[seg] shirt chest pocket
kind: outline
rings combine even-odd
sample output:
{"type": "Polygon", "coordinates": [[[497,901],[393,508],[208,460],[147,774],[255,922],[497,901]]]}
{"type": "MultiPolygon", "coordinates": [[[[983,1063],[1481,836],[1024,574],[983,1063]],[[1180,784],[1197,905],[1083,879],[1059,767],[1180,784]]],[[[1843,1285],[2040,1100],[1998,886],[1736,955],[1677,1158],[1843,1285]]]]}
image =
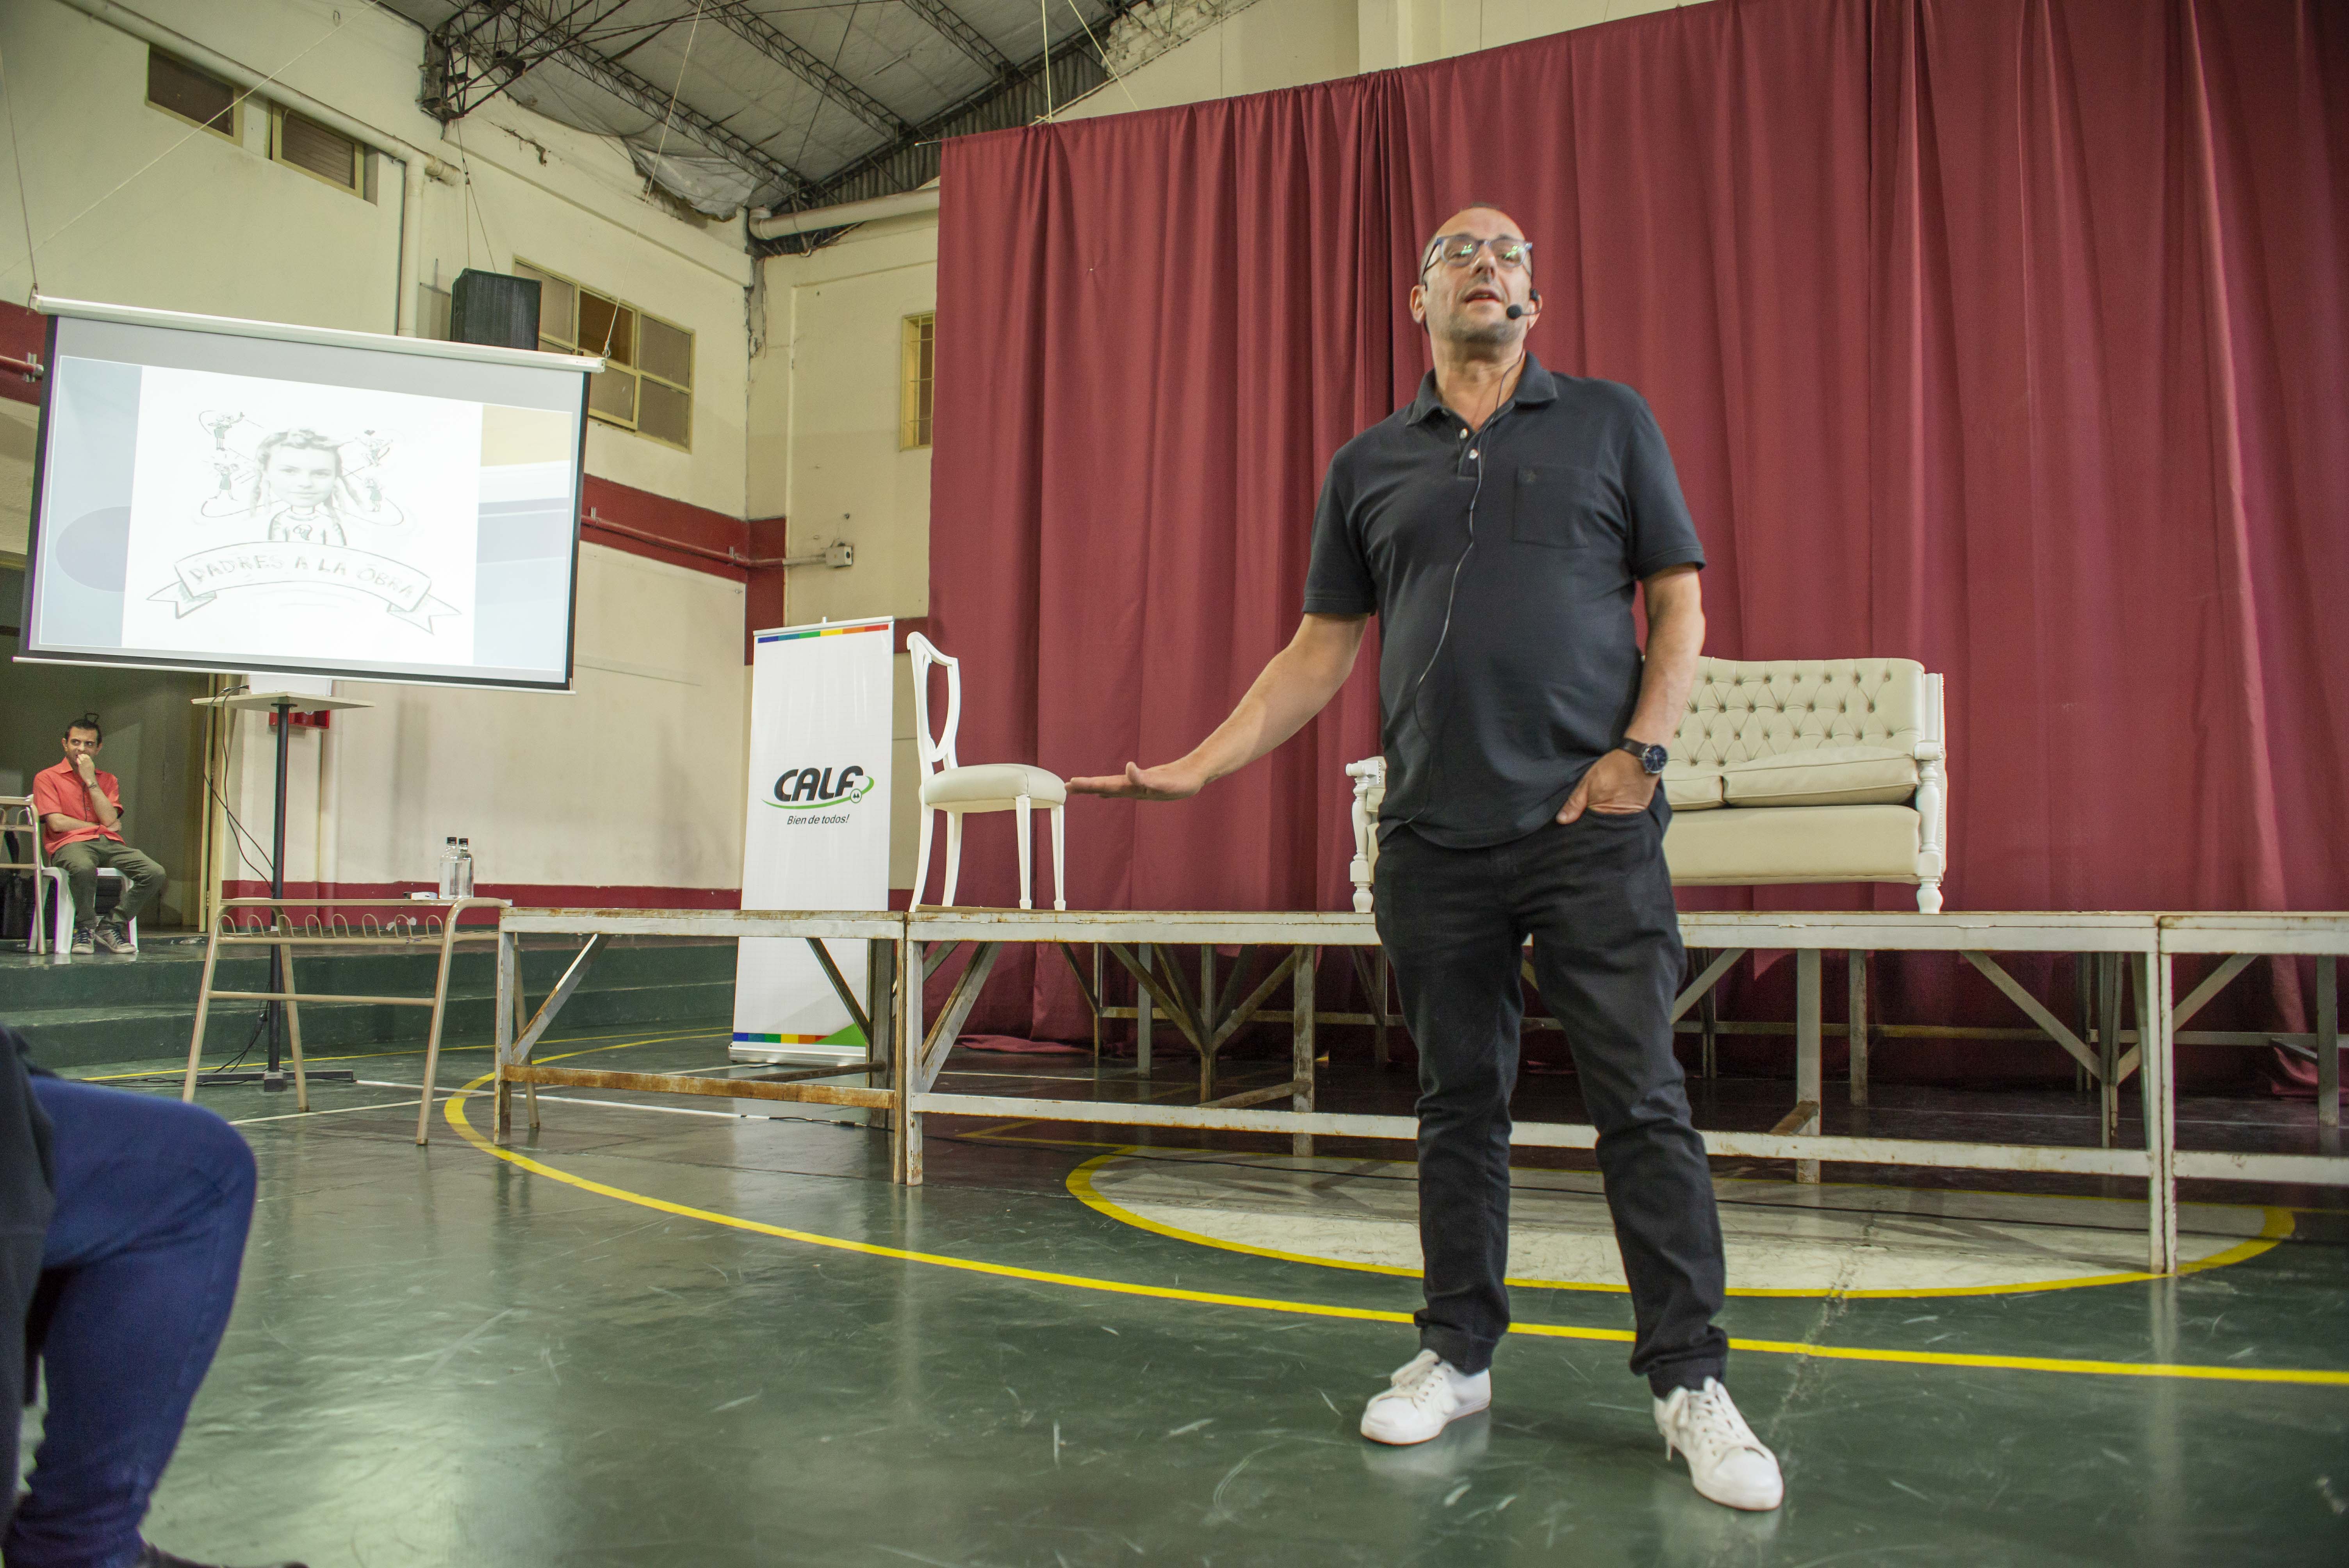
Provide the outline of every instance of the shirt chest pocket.
{"type": "Polygon", "coordinates": [[[1606,550],[1619,556],[1624,552],[1625,517],[1614,485],[1594,470],[1566,465],[1524,465],[1517,469],[1513,485],[1511,538],[1517,542],[1560,550],[1606,550]]]}

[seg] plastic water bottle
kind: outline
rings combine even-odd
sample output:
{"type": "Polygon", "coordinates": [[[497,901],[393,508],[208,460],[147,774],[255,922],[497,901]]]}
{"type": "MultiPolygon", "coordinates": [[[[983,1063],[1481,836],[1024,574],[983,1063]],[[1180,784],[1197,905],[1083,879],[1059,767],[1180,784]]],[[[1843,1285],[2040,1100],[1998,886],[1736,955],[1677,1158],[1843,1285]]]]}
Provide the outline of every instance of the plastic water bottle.
{"type": "Polygon", "coordinates": [[[452,835],[446,840],[446,846],[439,866],[438,897],[445,900],[458,896],[456,892],[459,861],[458,839],[452,835]]]}
{"type": "Polygon", "coordinates": [[[473,897],[474,861],[471,852],[469,840],[460,838],[456,841],[457,846],[454,872],[455,896],[459,898],[473,897]]]}

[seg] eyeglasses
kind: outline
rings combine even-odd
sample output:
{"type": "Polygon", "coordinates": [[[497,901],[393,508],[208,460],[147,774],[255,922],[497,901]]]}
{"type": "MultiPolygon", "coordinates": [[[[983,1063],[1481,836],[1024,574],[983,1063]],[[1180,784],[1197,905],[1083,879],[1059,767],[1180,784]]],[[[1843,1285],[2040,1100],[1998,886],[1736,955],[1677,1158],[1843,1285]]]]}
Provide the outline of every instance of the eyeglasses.
{"type": "Polygon", "coordinates": [[[1463,269],[1473,264],[1479,252],[1489,245],[1495,265],[1506,271],[1530,268],[1530,242],[1514,236],[1501,236],[1486,240],[1465,234],[1452,234],[1439,237],[1430,244],[1421,270],[1422,276],[1439,261],[1451,269],[1463,269]]]}

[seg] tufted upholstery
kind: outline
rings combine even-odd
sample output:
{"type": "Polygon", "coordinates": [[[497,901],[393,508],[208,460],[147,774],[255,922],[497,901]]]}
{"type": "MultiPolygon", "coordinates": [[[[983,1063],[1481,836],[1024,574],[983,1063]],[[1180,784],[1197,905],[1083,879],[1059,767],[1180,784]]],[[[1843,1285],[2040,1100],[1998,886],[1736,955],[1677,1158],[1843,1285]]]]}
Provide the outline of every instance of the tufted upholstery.
{"type": "Polygon", "coordinates": [[[1723,767],[1762,758],[1828,747],[1867,746],[1898,749],[1914,757],[1926,721],[1925,673],[1917,662],[1900,659],[1737,661],[1702,657],[1685,714],[1670,750],[1674,758],[1692,765],[1723,767]]]}
{"type": "MultiPolygon", "coordinates": [[[[1664,848],[1676,885],[1730,885],[1887,882],[1916,886],[1920,911],[1938,913],[1946,862],[1947,783],[1940,676],[1906,659],[1738,661],[1702,657],[1662,780],[1673,814],[1664,848]]],[[[1383,763],[1375,758],[1347,768],[1356,785],[1355,905],[1367,912],[1378,844],[1371,830],[1383,792],[1383,763]]]]}
{"type": "Polygon", "coordinates": [[[1666,770],[1677,810],[1664,845],[1675,882],[1685,885],[1737,885],[1880,881],[1915,885],[1920,910],[1938,912],[1946,858],[1946,777],[1938,676],[1906,659],[1736,661],[1702,657],[1666,770]],[[1701,794],[1706,775],[1718,775],[1723,809],[1697,814],[1679,806],[1681,793],[1701,794]]]}

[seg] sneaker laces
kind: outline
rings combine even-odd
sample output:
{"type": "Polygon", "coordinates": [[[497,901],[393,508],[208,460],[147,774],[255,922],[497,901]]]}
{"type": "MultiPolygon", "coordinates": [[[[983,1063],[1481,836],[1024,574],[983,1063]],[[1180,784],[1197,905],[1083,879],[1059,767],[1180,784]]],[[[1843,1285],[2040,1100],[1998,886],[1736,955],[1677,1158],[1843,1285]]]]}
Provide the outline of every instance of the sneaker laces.
{"type": "Polygon", "coordinates": [[[1715,1457],[1742,1448],[1766,1454],[1767,1450],[1748,1426],[1726,1391],[1718,1382],[1709,1379],[1702,1389],[1689,1390],[1678,1421],[1682,1448],[1702,1445],[1715,1457]]]}
{"type": "Polygon", "coordinates": [[[1414,1405],[1429,1405],[1449,1387],[1443,1363],[1433,1351],[1423,1350],[1391,1376],[1391,1392],[1414,1405]]]}

